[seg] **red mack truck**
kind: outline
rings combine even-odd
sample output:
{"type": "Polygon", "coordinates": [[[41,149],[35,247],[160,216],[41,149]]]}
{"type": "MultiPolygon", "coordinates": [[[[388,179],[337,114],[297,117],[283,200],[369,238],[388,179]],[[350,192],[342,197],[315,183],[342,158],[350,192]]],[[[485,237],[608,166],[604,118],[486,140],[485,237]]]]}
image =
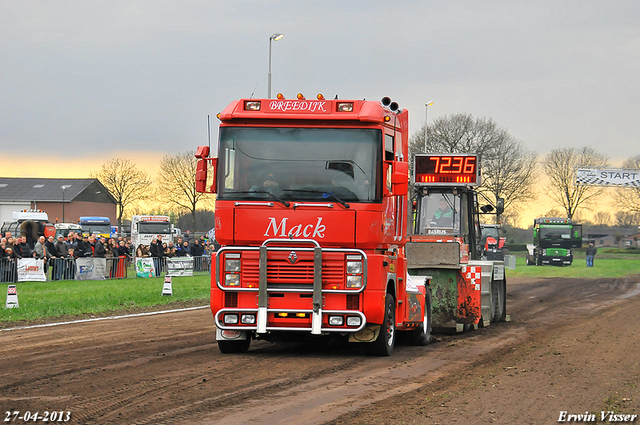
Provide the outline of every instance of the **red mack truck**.
{"type": "Polygon", "coordinates": [[[215,234],[220,247],[212,264],[211,307],[217,329],[218,347],[223,352],[242,352],[248,349],[252,338],[276,341],[299,340],[306,336],[326,335],[344,341],[367,343],[373,352],[380,355],[392,355],[398,331],[406,331],[414,344],[426,345],[430,339],[430,294],[426,277],[413,282],[408,275],[405,249],[409,201],[408,196],[408,112],[386,97],[380,101],[326,99],[321,95],[310,101],[300,94],[296,99],[242,99],[234,102],[218,115],[220,125],[217,153],[202,145],[197,150],[196,188],[200,192],[216,193],[215,234]]]}

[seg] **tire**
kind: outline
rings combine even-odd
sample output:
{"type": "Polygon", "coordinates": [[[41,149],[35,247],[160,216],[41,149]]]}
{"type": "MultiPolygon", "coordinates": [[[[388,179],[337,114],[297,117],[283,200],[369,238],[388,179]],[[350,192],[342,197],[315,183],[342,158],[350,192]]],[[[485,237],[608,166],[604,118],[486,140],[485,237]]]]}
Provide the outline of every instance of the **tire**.
{"type": "Polygon", "coordinates": [[[250,344],[251,340],[248,335],[246,340],[218,340],[218,346],[220,351],[225,354],[230,353],[244,353],[248,351],[250,344]]]}
{"type": "Polygon", "coordinates": [[[385,311],[383,321],[378,338],[372,344],[372,353],[381,356],[390,356],[393,352],[395,344],[396,333],[395,324],[395,300],[392,294],[387,294],[385,300],[385,311]]]}
{"type": "Polygon", "coordinates": [[[506,285],[504,280],[498,281],[493,280],[491,283],[492,287],[492,322],[496,322],[502,320],[506,317],[506,311],[505,289],[506,285]]]}
{"type": "Polygon", "coordinates": [[[424,316],[422,324],[418,328],[414,330],[409,333],[410,337],[410,341],[412,345],[421,346],[425,346],[429,344],[431,339],[432,325],[432,317],[431,304],[432,300],[431,291],[427,289],[425,300],[424,316]]]}

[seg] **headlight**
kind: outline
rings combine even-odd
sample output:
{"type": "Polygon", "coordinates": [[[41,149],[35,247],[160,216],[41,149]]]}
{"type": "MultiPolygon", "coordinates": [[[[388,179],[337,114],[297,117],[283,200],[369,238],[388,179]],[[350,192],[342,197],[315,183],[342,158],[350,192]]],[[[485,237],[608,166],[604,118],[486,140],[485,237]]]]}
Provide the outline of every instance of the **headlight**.
{"type": "Polygon", "coordinates": [[[347,276],[346,287],[349,288],[361,288],[362,286],[362,276],[358,275],[349,275],[347,276]]]}
{"type": "Polygon", "coordinates": [[[241,323],[244,324],[255,324],[256,320],[256,316],[253,314],[242,314],[241,317],[241,323]]]}
{"type": "Polygon", "coordinates": [[[225,275],[225,285],[228,286],[240,286],[240,275],[235,273],[228,273],[226,274],[225,275]]]}
{"type": "Polygon", "coordinates": [[[360,326],[361,324],[361,317],[357,316],[349,316],[351,317],[347,317],[347,326],[360,326]]]}
{"type": "Polygon", "coordinates": [[[362,274],[362,262],[360,261],[347,261],[347,274],[362,274]]]}
{"type": "Polygon", "coordinates": [[[328,321],[329,325],[334,326],[342,326],[344,322],[344,317],[340,316],[329,316],[329,320],[328,321]]]}
{"type": "Polygon", "coordinates": [[[238,324],[238,315],[236,314],[225,314],[224,317],[224,323],[227,324],[238,324]]]}
{"type": "Polygon", "coordinates": [[[241,262],[239,259],[226,259],[225,262],[225,271],[228,272],[240,272],[241,262]]]}

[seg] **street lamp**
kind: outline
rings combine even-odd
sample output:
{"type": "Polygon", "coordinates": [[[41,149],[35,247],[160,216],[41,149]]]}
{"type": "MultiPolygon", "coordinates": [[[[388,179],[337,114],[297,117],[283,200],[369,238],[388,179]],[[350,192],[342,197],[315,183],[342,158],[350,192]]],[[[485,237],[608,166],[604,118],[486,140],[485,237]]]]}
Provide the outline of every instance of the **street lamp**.
{"type": "Polygon", "coordinates": [[[271,96],[271,59],[272,41],[277,41],[283,38],[285,34],[278,33],[274,33],[269,39],[269,60],[268,81],[268,97],[270,100],[271,96]]]}
{"type": "Polygon", "coordinates": [[[434,102],[432,101],[425,104],[425,135],[424,150],[425,154],[427,152],[428,132],[427,128],[428,120],[427,122],[428,112],[428,106],[432,105],[434,102]]]}
{"type": "Polygon", "coordinates": [[[64,224],[65,220],[65,190],[70,187],[72,186],[70,185],[63,185],[61,186],[62,192],[62,221],[64,224]]]}

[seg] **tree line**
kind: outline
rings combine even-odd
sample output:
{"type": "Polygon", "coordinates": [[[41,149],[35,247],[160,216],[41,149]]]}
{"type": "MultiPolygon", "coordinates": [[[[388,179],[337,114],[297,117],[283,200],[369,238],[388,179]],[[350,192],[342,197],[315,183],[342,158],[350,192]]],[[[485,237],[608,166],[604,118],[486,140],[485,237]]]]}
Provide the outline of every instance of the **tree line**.
{"type": "Polygon", "coordinates": [[[103,164],[99,170],[90,173],[90,177],[98,179],[110,192],[117,202],[117,216],[118,226],[122,228],[123,217],[130,216],[132,211],[142,203],[162,203],[161,209],[183,213],[190,213],[194,230],[196,223],[196,213],[199,208],[213,208],[214,197],[195,191],[196,161],[194,150],[187,152],[164,156],[160,162],[156,178],[152,179],[147,172],[141,169],[129,159],[118,158],[112,159],[103,164]]]}

